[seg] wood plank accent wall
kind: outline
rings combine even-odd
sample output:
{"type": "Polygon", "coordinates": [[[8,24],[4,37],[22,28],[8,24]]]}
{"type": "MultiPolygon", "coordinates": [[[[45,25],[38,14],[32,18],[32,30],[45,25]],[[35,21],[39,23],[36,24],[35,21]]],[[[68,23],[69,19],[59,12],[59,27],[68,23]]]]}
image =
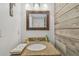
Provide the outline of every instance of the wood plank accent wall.
{"type": "Polygon", "coordinates": [[[57,3],[55,5],[55,17],[56,23],[55,21],[56,25],[55,23],[56,35],[55,33],[56,37],[55,35],[56,39],[56,47],[57,47],[62,51],[64,55],[79,55],[79,46],[78,48],[79,44],[79,4],[77,3],[64,3],[66,4],[62,3],[64,4],[59,3],[61,4],[57,3]],[[59,6],[64,5],[61,7],[57,6],[57,5],[61,5],[59,6]]]}

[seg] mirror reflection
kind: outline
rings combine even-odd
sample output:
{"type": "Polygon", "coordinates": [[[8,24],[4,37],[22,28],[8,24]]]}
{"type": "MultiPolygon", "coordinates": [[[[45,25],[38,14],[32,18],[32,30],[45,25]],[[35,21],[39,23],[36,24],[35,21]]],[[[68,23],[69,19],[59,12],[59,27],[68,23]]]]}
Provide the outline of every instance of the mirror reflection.
{"type": "Polygon", "coordinates": [[[30,30],[36,29],[34,30],[39,30],[43,29],[44,30],[48,30],[49,28],[49,19],[48,21],[49,17],[49,11],[27,11],[27,29],[32,29],[30,30]]]}

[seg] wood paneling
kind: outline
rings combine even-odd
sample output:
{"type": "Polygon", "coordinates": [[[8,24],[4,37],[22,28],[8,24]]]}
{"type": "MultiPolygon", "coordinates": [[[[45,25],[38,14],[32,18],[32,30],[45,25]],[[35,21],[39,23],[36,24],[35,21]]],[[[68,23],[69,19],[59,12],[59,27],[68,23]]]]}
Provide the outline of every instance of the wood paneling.
{"type": "Polygon", "coordinates": [[[76,29],[79,28],[79,17],[75,17],[77,18],[70,19],[66,21],[62,22],[58,24],[57,23],[55,27],[57,28],[55,29],[62,29],[73,28],[71,29],[76,28],[76,29]]]}
{"type": "MultiPolygon", "coordinates": [[[[64,55],[79,55],[79,46],[78,48],[79,44],[79,4],[78,3],[74,4],[76,3],[70,3],[68,4],[62,8],[58,7],[55,7],[57,8],[55,9],[60,8],[60,11],[55,14],[56,19],[54,20],[56,20],[55,24],[56,22],[55,26],[56,32],[55,36],[56,34],[55,38],[56,36],[56,44],[57,46],[62,48],[63,46],[61,43],[61,47],[59,44],[58,46],[58,41],[61,41],[59,42],[65,44],[63,45],[66,46],[66,49],[61,49],[61,51],[66,51],[66,54],[64,55]]],[[[63,3],[62,5],[64,5],[63,3]]],[[[59,5],[59,4],[58,3],[58,5],[59,5]]]]}
{"type": "Polygon", "coordinates": [[[58,18],[62,15],[69,11],[78,5],[79,5],[79,4],[77,4],[69,3],[71,4],[67,4],[62,10],[61,8],[61,12],[60,10],[56,15],[56,18],[58,18]]]}
{"type": "Polygon", "coordinates": [[[56,13],[57,14],[60,10],[61,12],[61,9],[65,7],[68,3],[58,3],[54,6],[57,7],[55,11],[56,13]]]}
{"type": "Polygon", "coordinates": [[[64,21],[69,21],[69,19],[72,19],[79,16],[79,5],[75,7],[70,11],[64,14],[60,17],[55,20],[58,22],[58,23],[64,21]]]}
{"type": "Polygon", "coordinates": [[[79,39],[79,29],[65,29],[63,30],[56,30],[56,34],[61,35],[68,37],[75,38],[75,39],[79,39]]]}

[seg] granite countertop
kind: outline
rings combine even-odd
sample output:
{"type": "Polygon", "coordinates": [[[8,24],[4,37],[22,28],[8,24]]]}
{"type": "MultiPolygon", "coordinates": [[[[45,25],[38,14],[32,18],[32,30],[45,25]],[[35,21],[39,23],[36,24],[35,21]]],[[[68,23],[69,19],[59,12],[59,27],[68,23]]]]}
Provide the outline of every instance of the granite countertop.
{"type": "Polygon", "coordinates": [[[60,51],[57,50],[54,46],[54,45],[49,42],[31,42],[30,44],[29,42],[27,46],[31,44],[38,43],[45,44],[47,46],[46,49],[38,51],[32,51],[27,49],[27,47],[25,48],[21,55],[22,56],[57,56],[61,55],[60,51]]]}

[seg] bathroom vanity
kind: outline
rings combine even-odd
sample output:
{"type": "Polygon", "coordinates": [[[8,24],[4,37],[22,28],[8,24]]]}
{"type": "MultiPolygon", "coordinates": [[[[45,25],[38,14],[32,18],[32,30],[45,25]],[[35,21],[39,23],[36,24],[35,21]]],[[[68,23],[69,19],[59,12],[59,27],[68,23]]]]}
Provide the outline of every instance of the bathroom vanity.
{"type": "Polygon", "coordinates": [[[61,54],[51,43],[47,42],[39,42],[35,43],[37,42],[31,42],[33,43],[29,43],[22,53],[21,56],[60,56],[61,54]],[[38,46],[39,44],[39,47],[34,49],[34,47],[35,46],[38,46]],[[31,45],[35,45],[33,46],[31,45]],[[45,48],[42,48],[43,47],[45,48]]]}
{"type": "Polygon", "coordinates": [[[31,37],[27,39],[25,39],[25,42],[20,44],[17,48],[14,48],[11,52],[12,55],[27,56],[60,56],[61,55],[60,51],[57,51],[59,50],[55,48],[53,44],[49,42],[47,36],[45,37],[31,37]]]}

